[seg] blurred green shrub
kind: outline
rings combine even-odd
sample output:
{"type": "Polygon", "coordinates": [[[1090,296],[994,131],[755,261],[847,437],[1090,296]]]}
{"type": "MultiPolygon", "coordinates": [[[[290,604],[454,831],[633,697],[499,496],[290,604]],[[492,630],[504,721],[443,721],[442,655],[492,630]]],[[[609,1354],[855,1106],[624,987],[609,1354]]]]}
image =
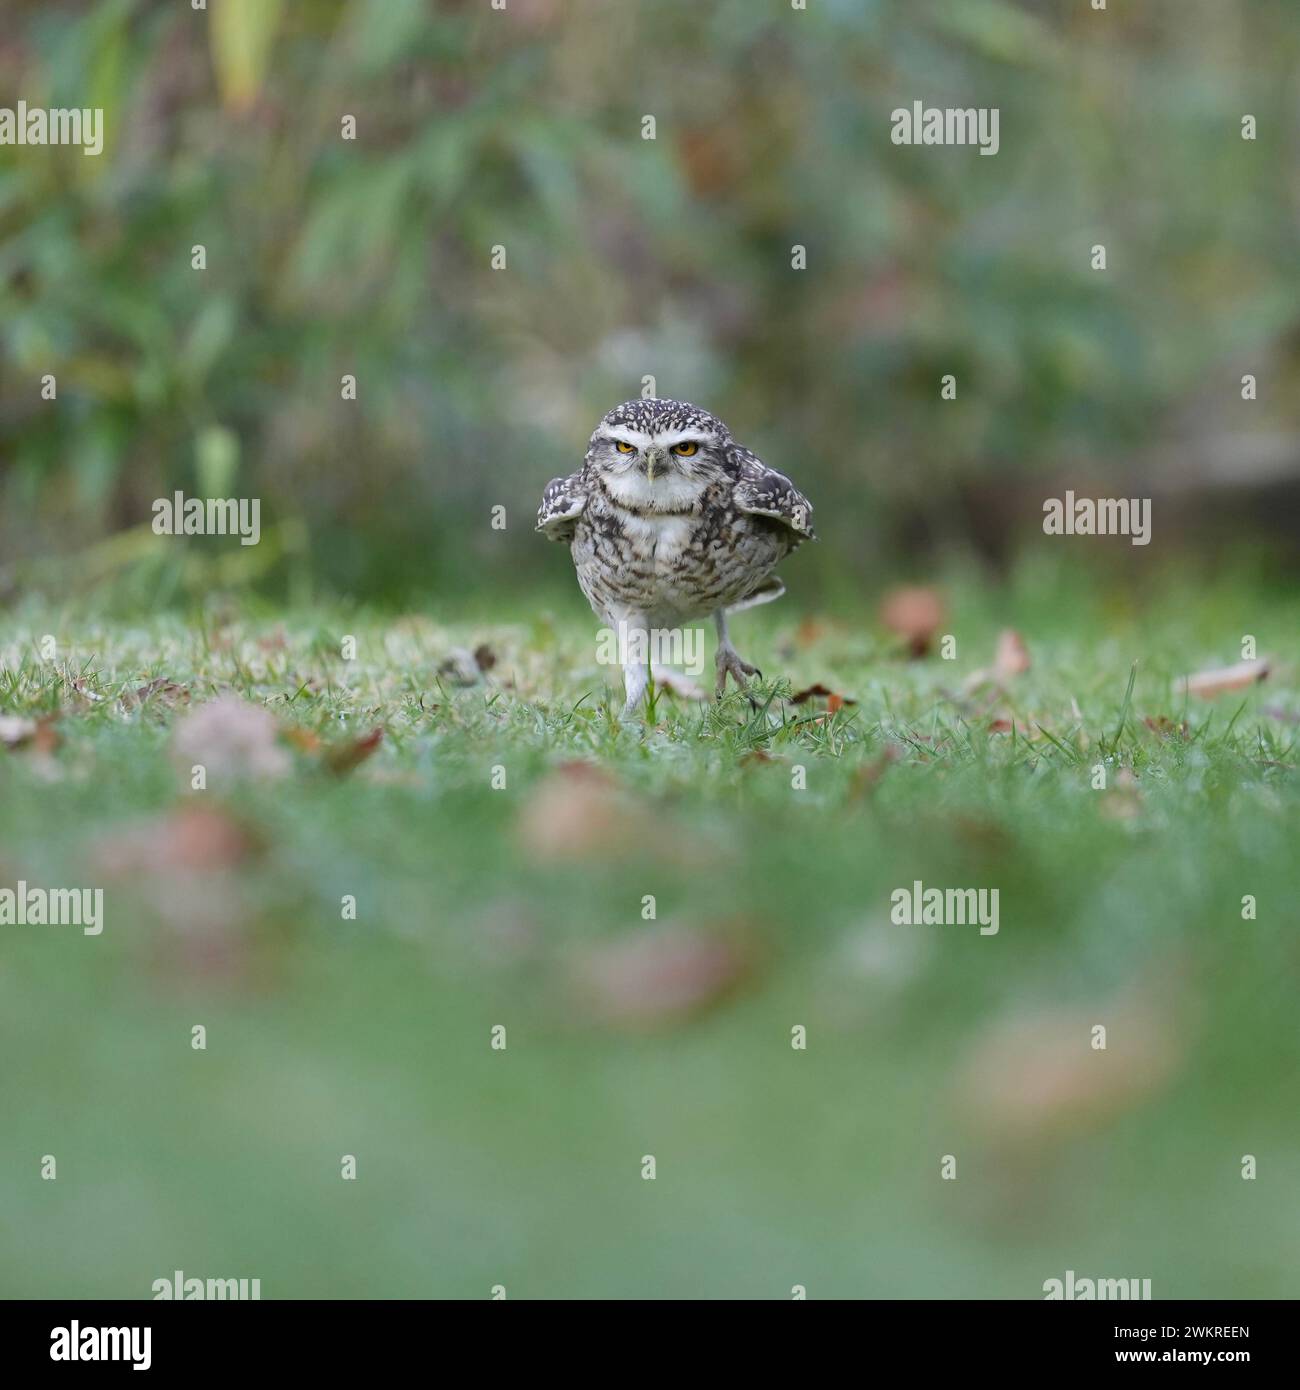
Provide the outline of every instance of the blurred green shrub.
{"type": "Polygon", "coordinates": [[[797,476],[822,510],[820,564],[856,575],[916,533],[959,540],[972,524],[961,497],[970,482],[1006,486],[1067,464],[1122,481],[1181,404],[1215,383],[1230,414],[1239,359],[1271,366],[1279,387],[1259,411],[1288,410],[1296,375],[1295,151],[1288,96],[1300,44],[1294,7],[1283,0],[1173,0],[1098,13],[1072,0],[812,0],[807,9],[750,0],[569,0],[441,0],[220,0],[204,14],[174,0],[10,1],[0,62],[0,104],[103,105],[108,143],[99,160],[72,149],[0,149],[0,559],[75,551],[105,534],[146,524],[153,497],[200,486],[213,461],[274,518],[305,525],[312,569],[336,586],[376,592],[544,570],[550,552],[528,540],[542,482],[577,463],[597,415],[654,376],[659,394],[693,398],[723,414],[744,441],[797,476]],[[889,111],[913,101],[1001,108],[1001,153],[892,146],[889,111]],[[1109,273],[1089,270],[1092,243],[1108,245],[1109,273]],[[958,400],[938,403],[943,373],[959,377],[958,400]],[[492,505],[508,507],[509,531],[488,529],[492,505]],[[1258,140],[1240,139],[1242,113],[1258,117],[1258,140]],[[57,403],[40,399],[43,374],[57,376],[57,403]],[[356,375],[357,401],[339,399],[343,374],[356,375]],[[791,269],[793,245],[807,247],[808,270],[791,269]],[[641,139],[642,115],[656,115],[657,139],[641,139]]]}

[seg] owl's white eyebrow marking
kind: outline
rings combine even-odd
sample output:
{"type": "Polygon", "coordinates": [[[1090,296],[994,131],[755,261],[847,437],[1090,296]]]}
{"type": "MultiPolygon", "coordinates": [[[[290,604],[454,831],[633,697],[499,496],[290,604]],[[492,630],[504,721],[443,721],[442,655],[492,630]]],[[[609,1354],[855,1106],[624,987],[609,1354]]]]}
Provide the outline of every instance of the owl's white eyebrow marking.
{"type": "Polygon", "coordinates": [[[714,432],[696,427],[649,432],[624,425],[602,427],[598,432],[598,437],[605,440],[625,442],[640,448],[652,443],[666,448],[683,441],[697,441],[703,444],[717,444],[717,438],[714,432]]]}
{"type": "Polygon", "coordinates": [[[717,440],[716,436],[710,431],[696,427],[673,430],[666,430],[653,435],[655,442],[666,447],[670,447],[674,444],[686,441],[697,441],[707,444],[716,444],[717,440]]]}
{"type": "Polygon", "coordinates": [[[599,438],[615,442],[625,442],[641,448],[650,442],[651,436],[642,431],[626,426],[603,426],[598,432],[599,438]]]}

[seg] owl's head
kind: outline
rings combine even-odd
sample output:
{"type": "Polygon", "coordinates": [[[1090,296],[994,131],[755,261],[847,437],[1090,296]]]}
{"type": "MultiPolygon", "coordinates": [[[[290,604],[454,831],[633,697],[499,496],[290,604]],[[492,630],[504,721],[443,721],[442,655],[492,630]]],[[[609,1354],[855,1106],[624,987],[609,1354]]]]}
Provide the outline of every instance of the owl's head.
{"type": "Polygon", "coordinates": [[[603,417],[592,436],[585,462],[600,475],[610,493],[626,505],[653,510],[674,511],[690,505],[711,482],[724,475],[727,451],[732,442],[729,430],[717,417],[689,403],[664,399],[636,399],[617,406],[603,417]]]}

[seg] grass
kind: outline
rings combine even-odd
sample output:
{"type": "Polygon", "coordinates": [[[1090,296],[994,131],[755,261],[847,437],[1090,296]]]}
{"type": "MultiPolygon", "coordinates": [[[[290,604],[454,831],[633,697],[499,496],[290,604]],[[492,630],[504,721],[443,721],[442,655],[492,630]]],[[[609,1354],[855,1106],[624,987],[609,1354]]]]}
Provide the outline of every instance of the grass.
{"type": "Polygon", "coordinates": [[[0,715],[57,720],[0,758],[0,884],[104,885],[106,929],[5,926],[0,987],[4,1294],[144,1297],[169,1273],[261,1278],[263,1296],[576,1296],[809,1297],[1037,1297],[1052,1276],[1150,1277],[1156,1297],[1294,1296],[1300,1252],[1296,1076],[1297,600],[1241,580],[1138,594],[1027,572],[1007,590],[952,583],[956,660],[905,661],[868,612],[808,617],[793,597],[735,621],[737,647],[768,674],[756,712],[737,696],[699,707],[661,694],[651,724],[620,725],[616,682],[594,663],[594,625],[566,593],[500,620],[235,601],[191,613],[121,614],[28,601],[0,627],[0,715]],[[278,775],[229,781],[215,742],[209,788],[192,792],[182,725],[222,691],[273,714],[278,775]],[[920,879],[926,886],[998,888],[1000,929],[892,923],[891,893],[920,879]],[[1206,702],[1175,693],[1178,675],[1238,659],[1244,632],[1275,662],[1267,682],[1206,702]],[[966,689],[1006,624],[1022,631],[1033,663],[1025,673],[966,689]],[[485,643],[496,657],[484,680],[465,686],[439,670],[452,651],[485,643]],[[857,701],[836,711],[789,695],[817,681],[857,701]],[[164,676],[182,690],[130,694],[164,676]],[[357,1181],[340,1179],[342,1155],[356,1155],[357,1181]]]}

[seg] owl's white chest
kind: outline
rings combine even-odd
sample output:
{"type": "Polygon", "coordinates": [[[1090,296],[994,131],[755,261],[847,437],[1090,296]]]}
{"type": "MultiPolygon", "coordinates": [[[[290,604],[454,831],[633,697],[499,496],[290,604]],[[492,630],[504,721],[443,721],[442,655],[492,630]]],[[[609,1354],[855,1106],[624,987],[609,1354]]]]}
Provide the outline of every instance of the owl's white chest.
{"type": "Polygon", "coordinates": [[[635,550],[653,563],[654,573],[658,576],[670,576],[674,571],[678,562],[688,549],[697,520],[690,515],[640,516],[628,514],[624,523],[626,533],[635,550]]]}
{"type": "Polygon", "coordinates": [[[610,588],[622,607],[642,613],[652,621],[670,624],[698,610],[694,569],[692,537],[699,520],[692,516],[638,515],[623,513],[621,517],[620,553],[625,559],[615,573],[605,572],[610,588]]]}

